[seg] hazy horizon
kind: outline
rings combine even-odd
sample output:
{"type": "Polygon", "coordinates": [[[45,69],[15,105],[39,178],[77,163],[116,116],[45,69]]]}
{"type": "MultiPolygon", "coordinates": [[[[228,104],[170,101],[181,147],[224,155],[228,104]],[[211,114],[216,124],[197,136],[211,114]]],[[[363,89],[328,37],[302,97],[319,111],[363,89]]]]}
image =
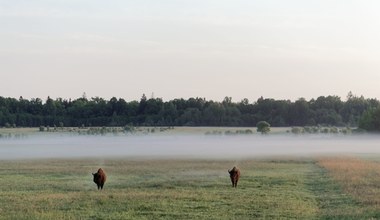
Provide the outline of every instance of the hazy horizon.
{"type": "Polygon", "coordinates": [[[75,99],[86,93],[88,97],[99,97],[107,99],[114,97],[130,100],[139,100],[143,94],[169,100],[180,98],[200,97],[209,100],[221,101],[228,95],[235,103],[247,97],[251,102],[262,96],[266,98],[297,100],[302,97],[308,100],[322,96],[335,95],[344,100],[349,91],[358,96],[380,99],[380,40],[380,31],[377,27],[380,23],[380,2],[373,0],[331,1],[323,0],[314,2],[297,0],[283,1],[278,0],[258,1],[239,0],[235,1],[219,0],[203,1],[199,0],[189,1],[173,0],[155,1],[151,0],[135,1],[66,0],[62,1],[33,0],[27,1],[16,0],[10,1],[0,0],[0,74],[3,84],[0,89],[0,96],[7,97],[41,98],[45,100],[48,95],[52,98],[75,99]]]}
{"type": "Polygon", "coordinates": [[[54,135],[36,134],[19,139],[0,139],[0,160],[58,158],[117,158],[124,157],[145,159],[150,158],[183,159],[233,159],[238,160],[242,159],[284,157],[307,157],[330,156],[349,156],[356,155],[369,156],[380,153],[378,145],[380,136],[374,135],[327,135],[323,134],[305,135],[278,134],[274,135],[213,136],[201,134],[184,134],[145,135],[97,136],[69,135],[58,134],[54,135]]]}

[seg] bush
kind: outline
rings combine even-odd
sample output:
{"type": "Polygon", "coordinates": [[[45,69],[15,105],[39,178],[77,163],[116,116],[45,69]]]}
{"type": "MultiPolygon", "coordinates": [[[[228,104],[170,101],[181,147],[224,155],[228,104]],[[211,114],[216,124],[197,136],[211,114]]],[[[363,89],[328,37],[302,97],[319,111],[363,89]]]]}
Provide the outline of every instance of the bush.
{"type": "Polygon", "coordinates": [[[129,133],[130,132],[131,133],[135,131],[135,128],[131,125],[127,125],[125,126],[124,127],[124,132],[129,133]]]}
{"type": "Polygon", "coordinates": [[[322,133],[328,134],[330,130],[329,128],[324,128],[321,130],[321,134],[322,133]]]}
{"type": "Polygon", "coordinates": [[[270,132],[270,124],[268,122],[264,121],[261,121],[256,124],[257,130],[257,132],[262,132],[260,133],[265,134],[269,132],[270,132]]]}
{"type": "Polygon", "coordinates": [[[245,134],[253,134],[253,131],[250,129],[246,129],[245,132],[245,134]]]}
{"type": "Polygon", "coordinates": [[[307,126],[303,128],[303,129],[305,133],[314,134],[319,132],[319,127],[315,126],[307,126]]]}
{"type": "Polygon", "coordinates": [[[348,128],[343,128],[342,131],[343,134],[351,134],[352,132],[351,128],[347,127],[348,128]]]}
{"type": "Polygon", "coordinates": [[[330,129],[330,133],[336,134],[340,132],[339,131],[338,128],[335,127],[331,127],[330,129]]]}
{"type": "Polygon", "coordinates": [[[304,129],[301,127],[292,127],[291,132],[294,134],[299,134],[304,133],[304,129]]]}

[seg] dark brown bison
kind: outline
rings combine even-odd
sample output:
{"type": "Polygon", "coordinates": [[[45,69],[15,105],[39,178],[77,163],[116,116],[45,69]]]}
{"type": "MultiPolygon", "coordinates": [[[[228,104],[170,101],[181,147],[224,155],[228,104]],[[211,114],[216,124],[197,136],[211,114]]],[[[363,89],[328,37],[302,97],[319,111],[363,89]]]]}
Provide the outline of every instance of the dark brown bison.
{"type": "Polygon", "coordinates": [[[230,173],[230,178],[232,183],[232,187],[236,187],[235,188],[237,187],[237,183],[240,177],[240,171],[237,167],[233,167],[233,169],[232,170],[228,170],[229,175],[230,173]]]}
{"type": "Polygon", "coordinates": [[[106,175],[104,171],[100,168],[99,168],[97,172],[98,173],[92,173],[93,177],[93,181],[97,184],[98,190],[101,189],[103,189],[104,184],[106,181],[106,175]]]}

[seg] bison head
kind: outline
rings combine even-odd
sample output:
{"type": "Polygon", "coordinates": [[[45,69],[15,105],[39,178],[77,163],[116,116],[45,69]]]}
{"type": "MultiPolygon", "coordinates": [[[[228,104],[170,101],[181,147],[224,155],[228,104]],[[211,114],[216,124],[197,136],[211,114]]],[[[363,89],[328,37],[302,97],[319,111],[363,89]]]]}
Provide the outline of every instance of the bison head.
{"type": "Polygon", "coordinates": [[[97,174],[99,173],[92,173],[93,177],[93,180],[96,181],[97,181],[99,175],[97,174]]]}
{"type": "Polygon", "coordinates": [[[234,174],[233,173],[237,172],[237,168],[235,167],[234,166],[232,170],[228,170],[229,175],[230,174],[234,174]]]}

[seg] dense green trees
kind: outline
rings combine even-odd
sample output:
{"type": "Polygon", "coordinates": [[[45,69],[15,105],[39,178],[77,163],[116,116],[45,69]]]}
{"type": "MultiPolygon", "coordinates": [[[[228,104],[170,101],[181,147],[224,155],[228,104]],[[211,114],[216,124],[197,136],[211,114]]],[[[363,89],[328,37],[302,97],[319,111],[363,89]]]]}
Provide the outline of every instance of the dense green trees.
{"type": "Polygon", "coordinates": [[[380,107],[376,107],[378,108],[372,108],[365,111],[359,122],[359,128],[369,131],[380,131],[380,107]]]}
{"type": "Polygon", "coordinates": [[[375,115],[372,111],[380,106],[379,100],[373,99],[367,99],[355,96],[350,93],[345,102],[336,96],[323,96],[308,101],[302,98],[295,101],[267,99],[262,97],[251,104],[248,99],[244,99],[239,102],[233,102],[231,97],[227,97],[220,102],[209,100],[202,98],[178,99],[164,101],[160,98],[147,98],[144,94],[139,101],[127,101],[121,98],[112,97],[109,101],[99,97],[88,99],[85,95],[75,100],[53,99],[49,97],[44,101],[38,98],[28,100],[21,97],[19,99],[0,97],[0,126],[38,127],[43,126],[124,126],[128,124],[158,126],[249,126],[254,127],[260,121],[266,121],[272,126],[311,126],[322,125],[345,126],[357,126],[362,115],[366,112],[361,122],[365,129],[366,117],[371,118],[375,115]]]}

